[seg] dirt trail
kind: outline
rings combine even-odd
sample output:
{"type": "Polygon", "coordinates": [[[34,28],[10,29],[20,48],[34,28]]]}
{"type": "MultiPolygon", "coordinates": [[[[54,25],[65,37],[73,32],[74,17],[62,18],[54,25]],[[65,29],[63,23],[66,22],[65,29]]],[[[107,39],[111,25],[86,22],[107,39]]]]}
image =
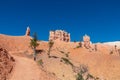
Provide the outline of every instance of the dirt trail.
{"type": "Polygon", "coordinates": [[[16,62],[15,68],[13,72],[12,76],[10,80],[40,80],[40,70],[36,63],[34,61],[23,57],[13,56],[15,58],[16,62]]]}

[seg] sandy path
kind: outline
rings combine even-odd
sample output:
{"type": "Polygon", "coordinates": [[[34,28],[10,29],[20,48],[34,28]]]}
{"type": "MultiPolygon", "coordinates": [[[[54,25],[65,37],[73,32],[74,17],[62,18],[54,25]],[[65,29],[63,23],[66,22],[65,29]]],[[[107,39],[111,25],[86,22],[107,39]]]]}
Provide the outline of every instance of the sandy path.
{"type": "Polygon", "coordinates": [[[40,80],[39,76],[40,78],[40,70],[36,63],[34,61],[23,57],[13,56],[15,58],[16,62],[15,68],[13,72],[12,76],[10,80],[40,80]]]}

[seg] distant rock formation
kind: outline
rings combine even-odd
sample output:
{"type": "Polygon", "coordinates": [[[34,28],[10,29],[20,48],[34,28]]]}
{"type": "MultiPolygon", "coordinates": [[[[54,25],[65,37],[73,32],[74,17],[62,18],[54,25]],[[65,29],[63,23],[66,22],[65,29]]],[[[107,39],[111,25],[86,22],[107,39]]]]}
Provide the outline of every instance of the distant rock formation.
{"type": "Polygon", "coordinates": [[[57,30],[55,31],[50,31],[49,40],[58,40],[66,42],[70,42],[70,33],[68,33],[62,30],[57,30]]]}
{"type": "Polygon", "coordinates": [[[89,36],[85,34],[85,36],[83,36],[84,47],[88,49],[89,49],[91,45],[90,44],[90,37],[89,36]]]}
{"type": "Polygon", "coordinates": [[[31,28],[27,27],[26,34],[24,35],[29,36],[30,36],[30,29],[31,28]]]}

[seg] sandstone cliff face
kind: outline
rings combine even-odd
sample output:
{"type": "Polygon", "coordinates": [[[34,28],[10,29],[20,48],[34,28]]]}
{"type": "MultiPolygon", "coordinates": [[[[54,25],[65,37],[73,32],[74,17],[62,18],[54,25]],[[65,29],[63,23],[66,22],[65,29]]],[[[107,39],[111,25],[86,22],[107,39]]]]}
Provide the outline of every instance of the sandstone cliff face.
{"type": "Polygon", "coordinates": [[[2,48],[0,48],[0,80],[6,80],[13,69],[14,62],[15,62],[14,58],[10,56],[6,50],[2,48]]]}
{"type": "Polygon", "coordinates": [[[62,30],[57,30],[55,31],[50,31],[49,40],[58,40],[66,42],[70,42],[70,33],[68,33],[62,30]]]}

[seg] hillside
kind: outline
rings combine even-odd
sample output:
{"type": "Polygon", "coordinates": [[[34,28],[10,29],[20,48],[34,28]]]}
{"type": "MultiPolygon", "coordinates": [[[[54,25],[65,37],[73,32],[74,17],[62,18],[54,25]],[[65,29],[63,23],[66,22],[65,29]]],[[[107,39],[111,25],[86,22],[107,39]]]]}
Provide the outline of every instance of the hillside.
{"type": "MultiPolygon", "coordinates": [[[[13,74],[17,72],[17,71],[20,72],[21,76],[18,76],[19,80],[23,79],[19,77],[23,76],[22,75],[22,74],[27,75],[29,76],[25,78],[24,79],[28,79],[31,80],[34,78],[30,75],[35,75],[31,72],[30,74],[26,72],[28,72],[32,69],[34,69],[33,72],[37,72],[36,76],[37,75],[38,75],[36,80],[40,78],[42,78],[39,80],[76,80],[76,74],[77,76],[76,69],[78,73],[79,70],[77,68],[79,68],[82,64],[83,65],[87,66],[88,70],[87,74],[88,73],[94,76],[95,77],[99,77],[100,79],[101,80],[119,80],[120,78],[120,74],[119,76],[120,68],[119,70],[120,64],[120,59],[118,49],[120,48],[115,49],[114,46],[103,44],[102,43],[92,44],[92,46],[97,45],[97,51],[95,51],[94,47],[87,49],[84,47],[77,47],[79,46],[79,42],[66,42],[60,41],[58,40],[54,41],[54,44],[50,52],[50,55],[51,57],[48,56],[48,52],[49,46],[48,42],[42,41],[38,41],[39,45],[36,49],[40,52],[37,55],[37,59],[36,63],[33,62],[32,51],[32,50],[29,46],[30,41],[31,37],[27,36],[9,36],[0,34],[0,46],[3,48],[7,49],[14,58],[15,58],[16,62],[15,71],[13,71],[13,74]],[[24,67],[30,67],[27,69],[25,69],[29,71],[26,71],[24,73],[24,67]],[[34,65],[36,67],[31,66],[30,64],[34,65]],[[65,60],[68,60],[68,62],[65,62],[65,60]],[[112,55],[111,52],[111,48],[112,50],[112,55]],[[30,76],[32,77],[28,78],[30,76]]],[[[20,74],[16,74],[11,78],[14,78],[15,75],[16,78],[18,77],[16,76],[20,74]]],[[[13,80],[18,80],[18,79],[15,79],[13,80]]]]}
{"type": "Polygon", "coordinates": [[[114,46],[116,45],[118,45],[116,46],[120,48],[120,41],[117,41],[113,42],[106,42],[102,44],[114,46]]]}
{"type": "Polygon", "coordinates": [[[119,75],[120,69],[119,70],[120,64],[120,58],[119,56],[115,56],[107,54],[103,54],[98,52],[91,52],[84,50],[84,52],[82,48],[80,49],[73,50],[73,49],[69,52],[71,53],[70,56],[71,60],[72,60],[78,63],[87,65],[89,68],[90,73],[101,78],[108,80],[119,80],[120,78],[120,73],[119,75]]]}

